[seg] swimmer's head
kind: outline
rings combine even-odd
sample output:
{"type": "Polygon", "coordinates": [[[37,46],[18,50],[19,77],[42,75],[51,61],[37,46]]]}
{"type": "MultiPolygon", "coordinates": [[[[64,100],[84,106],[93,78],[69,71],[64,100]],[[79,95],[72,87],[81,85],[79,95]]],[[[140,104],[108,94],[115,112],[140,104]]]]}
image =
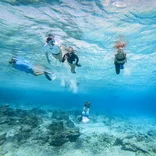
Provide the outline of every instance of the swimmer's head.
{"type": "Polygon", "coordinates": [[[70,53],[73,53],[74,51],[72,47],[70,47],[66,50],[70,53]]]}
{"type": "Polygon", "coordinates": [[[115,48],[118,49],[122,49],[126,46],[125,45],[124,43],[120,43],[116,45],[115,48]]]}
{"type": "Polygon", "coordinates": [[[14,58],[13,58],[8,62],[11,64],[12,64],[16,63],[16,59],[14,58]]]}
{"type": "Polygon", "coordinates": [[[55,40],[53,35],[49,36],[48,36],[46,40],[46,42],[50,45],[54,46],[55,40]]]}

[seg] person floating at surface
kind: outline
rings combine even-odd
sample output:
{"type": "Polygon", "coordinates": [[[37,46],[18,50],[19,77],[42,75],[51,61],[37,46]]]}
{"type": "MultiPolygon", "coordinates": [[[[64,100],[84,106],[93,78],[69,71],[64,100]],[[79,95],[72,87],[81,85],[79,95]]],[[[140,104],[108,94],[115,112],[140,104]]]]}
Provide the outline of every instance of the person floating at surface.
{"type": "Polygon", "coordinates": [[[126,61],[127,62],[126,54],[127,53],[123,52],[123,50],[126,46],[126,44],[122,43],[118,43],[118,44],[114,46],[116,48],[117,52],[115,55],[114,63],[115,65],[116,74],[119,74],[120,73],[120,69],[124,69],[124,65],[126,61]]]}
{"type": "Polygon", "coordinates": [[[67,58],[67,61],[71,68],[71,72],[73,73],[77,73],[75,71],[76,65],[78,67],[82,67],[80,66],[82,65],[78,64],[79,60],[78,56],[74,53],[74,51],[72,47],[68,47],[70,48],[66,49],[68,52],[64,54],[63,59],[62,57],[62,62],[64,62],[67,58]]]}
{"type": "Polygon", "coordinates": [[[25,60],[21,59],[19,59],[15,57],[16,58],[12,58],[9,62],[13,68],[17,69],[17,70],[26,72],[27,73],[31,73],[33,75],[37,76],[42,75],[44,74],[46,78],[50,81],[52,80],[51,75],[52,77],[52,73],[47,71],[46,70],[45,68],[39,65],[33,64],[32,64],[29,62],[25,60]]]}
{"type": "Polygon", "coordinates": [[[90,106],[90,102],[86,101],[83,108],[81,116],[78,120],[80,121],[78,122],[82,122],[85,123],[89,122],[89,116],[90,106]]]}
{"type": "Polygon", "coordinates": [[[50,63],[51,62],[49,58],[49,53],[51,53],[54,58],[60,62],[62,61],[62,53],[61,49],[57,44],[54,38],[54,35],[48,35],[47,39],[46,40],[45,48],[45,52],[48,63],[50,63]]]}

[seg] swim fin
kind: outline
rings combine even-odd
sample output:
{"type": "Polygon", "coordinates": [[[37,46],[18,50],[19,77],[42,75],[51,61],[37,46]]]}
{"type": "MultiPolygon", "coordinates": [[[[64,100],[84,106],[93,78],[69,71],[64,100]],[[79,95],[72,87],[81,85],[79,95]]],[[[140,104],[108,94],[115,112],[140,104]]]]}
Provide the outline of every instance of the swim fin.
{"type": "Polygon", "coordinates": [[[81,67],[81,64],[76,64],[77,67],[81,67]]]}
{"type": "Polygon", "coordinates": [[[82,116],[80,117],[78,117],[78,121],[81,122],[82,120],[82,116]]]}
{"type": "Polygon", "coordinates": [[[48,73],[46,72],[44,72],[45,77],[50,81],[52,80],[48,73]]]}

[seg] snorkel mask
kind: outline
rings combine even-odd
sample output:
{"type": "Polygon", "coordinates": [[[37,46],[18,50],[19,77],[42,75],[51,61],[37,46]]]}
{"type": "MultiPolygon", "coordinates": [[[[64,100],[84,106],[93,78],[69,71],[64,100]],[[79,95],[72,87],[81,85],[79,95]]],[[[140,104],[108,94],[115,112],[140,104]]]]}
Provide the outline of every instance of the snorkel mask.
{"type": "Polygon", "coordinates": [[[9,64],[15,64],[17,60],[16,58],[12,58],[9,62],[9,64]]]}
{"type": "Polygon", "coordinates": [[[54,36],[48,36],[48,38],[46,40],[47,43],[53,46],[55,45],[55,43],[54,36]]]}

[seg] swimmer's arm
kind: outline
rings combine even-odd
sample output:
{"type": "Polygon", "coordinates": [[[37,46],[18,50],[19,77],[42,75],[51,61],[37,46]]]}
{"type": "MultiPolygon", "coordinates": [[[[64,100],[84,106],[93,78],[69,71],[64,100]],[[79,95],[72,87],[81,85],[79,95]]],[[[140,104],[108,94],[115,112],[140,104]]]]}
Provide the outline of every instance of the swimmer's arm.
{"type": "Polygon", "coordinates": [[[114,64],[116,62],[117,58],[117,54],[115,54],[114,60],[114,64]]]}
{"type": "Polygon", "coordinates": [[[126,53],[124,53],[125,55],[125,63],[127,63],[127,60],[126,53]]]}
{"type": "Polygon", "coordinates": [[[65,61],[67,57],[67,53],[65,54],[64,55],[61,62],[64,62],[65,61]]]}
{"type": "Polygon", "coordinates": [[[45,52],[46,57],[49,64],[50,64],[50,61],[49,57],[48,52],[45,52]]]}
{"type": "Polygon", "coordinates": [[[125,63],[127,63],[127,57],[125,57],[125,63]]]}
{"type": "Polygon", "coordinates": [[[76,63],[75,64],[77,65],[79,61],[79,59],[77,55],[76,56],[76,63]]]}
{"type": "Polygon", "coordinates": [[[48,50],[49,48],[47,42],[44,46],[44,50],[46,57],[47,60],[50,65],[50,58],[49,60],[48,50]]]}

